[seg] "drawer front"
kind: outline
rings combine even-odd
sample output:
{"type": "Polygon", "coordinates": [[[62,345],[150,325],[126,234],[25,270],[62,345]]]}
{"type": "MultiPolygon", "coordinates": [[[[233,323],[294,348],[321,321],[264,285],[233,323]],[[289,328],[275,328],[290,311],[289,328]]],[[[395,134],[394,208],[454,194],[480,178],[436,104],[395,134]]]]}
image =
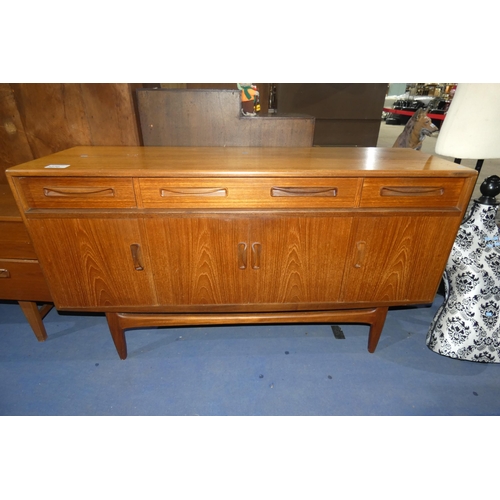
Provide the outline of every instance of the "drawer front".
{"type": "Polygon", "coordinates": [[[51,296],[39,264],[37,261],[0,259],[0,299],[9,300],[43,301],[52,302],[51,296]]]}
{"type": "Polygon", "coordinates": [[[147,208],[254,208],[312,208],[355,207],[360,197],[362,180],[353,178],[330,179],[326,178],[254,178],[174,179],[146,178],[139,181],[143,206],[147,208]]]}
{"type": "Polygon", "coordinates": [[[131,208],[136,207],[136,202],[133,184],[133,180],[128,178],[69,178],[47,177],[21,177],[18,181],[28,208],[131,208]]]}
{"type": "Polygon", "coordinates": [[[0,221],[0,258],[9,259],[36,259],[36,255],[33,248],[31,241],[23,222],[0,221]]]}
{"type": "Polygon", "coordinates": [[[364,180],[360,206],[366,208],[370,207],[435,208],[458,207],[465,179],[461,178],[369,178],[364,180]]]}

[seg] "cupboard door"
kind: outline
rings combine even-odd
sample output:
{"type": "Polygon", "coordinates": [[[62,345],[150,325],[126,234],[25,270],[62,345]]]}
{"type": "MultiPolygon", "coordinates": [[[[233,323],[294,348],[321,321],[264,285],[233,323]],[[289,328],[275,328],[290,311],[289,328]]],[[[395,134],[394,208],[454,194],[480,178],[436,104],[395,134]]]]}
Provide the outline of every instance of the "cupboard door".
{"type": "Polygon", "coordinates": [[[443,226],[458,226],[460,221],[457,217],[419,216],[406,216],[394,217],[364,217],[357,220],[347,265],[342,297],[344,302],[433,302],[456,232],[449,230],[443,231],[443,226]]]}
{"type": "Polygon", "coordinates": [[[345,261],[347,254],[352,218],[348,217],[316,216],[284,216],[280,217],[262,217],[254,222],[249,243],[250,249],[251,271],[248,291],[253,302],[287,305],[292,309],[294,305],[304,308],[317,304],[335,303],[339,301],[345,261]]]}
{"type": "Polygon", "coordinates": [[[180,217],[170,216],[166,219],[150,219],[145,221],[149,249],[159,303],[163,305],[191,306],[196,305],[215,305],[248,306],[264,304],[271,310],[286,310],[310,307],[311,303],[330,303],[339,301],[345,260],[348,247],[352,218],[312,216],[268,216],[260,215],[254,218],[224,217],[180,217]]]}
{"type": "Polygon", "coordinates": [[[248,241],[249,223],[247,219],[192,216],[194,217],[180,217],[171,216],[161,219],[148,219],[144,221],[159,304],[177,306],[242,304],[246,301],[245,277],[248,266],[248,241]]]}
{"type": "Polygon", "coordinates": [[[30,230],[36,243],[36,250],[45,275],[50,284],[51,292],[57,307],[63,309],[75,309],[82,308],[103,310],[107,308],[126,310],[131,306],[149,306],[157,303],[146,253],[141,242],[139,221],[131,219],[65,219],[34,219],[30,221],[30,230]]]}

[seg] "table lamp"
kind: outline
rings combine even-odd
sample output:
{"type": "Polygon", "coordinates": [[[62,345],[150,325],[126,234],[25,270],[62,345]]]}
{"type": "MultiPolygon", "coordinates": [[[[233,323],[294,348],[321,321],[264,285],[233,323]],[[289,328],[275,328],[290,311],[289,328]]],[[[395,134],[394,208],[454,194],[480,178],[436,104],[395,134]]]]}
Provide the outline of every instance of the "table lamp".
{"type": "Polygon", "coordinates": [[[476,84],[460,83],[457,87],[456,92],[442,125],[435,147],[436,154],[454,158],[456,163],[460,163],[462,159],[476,159],[476,170],[480,171],[485,159],[500,158],[500,84],[492,84],[480,83],[476,84]]]}

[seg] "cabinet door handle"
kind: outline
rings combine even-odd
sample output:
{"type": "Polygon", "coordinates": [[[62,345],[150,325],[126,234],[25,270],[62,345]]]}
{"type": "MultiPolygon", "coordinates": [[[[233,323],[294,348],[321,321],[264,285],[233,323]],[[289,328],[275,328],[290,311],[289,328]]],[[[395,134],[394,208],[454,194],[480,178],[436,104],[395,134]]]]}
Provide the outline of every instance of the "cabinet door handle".
{"type": "Polygon", "coordinates": [[[227,188],[201,188],[193,187],[191,188],[188,187],[184,188],[160,188],[160,196],[163,197],[186,196],[211,197],[223,197],[227,196],[227,188]]]}
{"type": "Polygon", "coordinates": [[[0,278],[10,278],[10,273],[8,269],[0,269],[0,278]]]}
{"type": "Polygon", "coordinates": [[[113,197],[115,196],[115,192],[113,188],[105,187],[101,188],[91,187],[59,187],[55,188],[51,187],[46,187],[42,189],[45,197],[61,197],[76,196],[80,197],[91,196],[106,196],[113,197]]]}
{"type": "Polygon", "coordinates": [[[440,196],[444,194],[444,188],[440,187],[398,186],[386,186],[381,188],[380,195],[385,196],[440,196]]]}
{"type": "Polygon", "coordinates": [[[241,243],[238,243],[238,265],[239,269],[245,270],[247,266],[247,244],[243,242],[239,242],[241,243]]]}
{"type": "Polygon", "coordinates": [[[271,187],[271,196],[274,197],[337,197],[337,187],[271,187]]]}
{"type": "Polygon", "coordinates": [[[142,254],[141,249],[139,244],[131,244],[130,246],[133,263],[134,267],[136,271],[140,271],[144,270],[144,268],[142,264],[142,254]]]}
{"type": "Polygon", "coordinates": [[[261,255],[262,246],[260,242],[256,242],[252,243],[252,269],[256,269],[254,270],[260,269],[260,265],[261,255]]]}
{"type": "Polygon", "coordinates": [[[360,241],[356,243],[357,254],[356,261],[354,267],[357,268],[361,268],[362,265],[365,257],[366,243],[365,241],[360,241]]]}

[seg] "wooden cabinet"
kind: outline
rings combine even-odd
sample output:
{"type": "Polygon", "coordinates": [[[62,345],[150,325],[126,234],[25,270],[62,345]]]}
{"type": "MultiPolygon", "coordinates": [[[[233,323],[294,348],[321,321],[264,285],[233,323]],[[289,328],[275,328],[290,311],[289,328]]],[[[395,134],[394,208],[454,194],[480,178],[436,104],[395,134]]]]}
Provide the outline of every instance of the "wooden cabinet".
{"type": "Polygon", "coordinates": [[[162,285],[157,288],[159,305],[181,309],[229,310],[258,309],[277,310],[302,308],[339,301],[343,274],[343,269],[337,262],[345,262],[352,218],[339,218],[317,214],[313,216],[272,214],[257,212],[251,217],[229,214],[210,217],[200,215],[184,217],[171,215],[167,218],[146,220],[145,225],[154,281],[162,285]]]}
{"type": "Polygon", "coordinates": [[[375,350],[389,306],[432,303],[452,245],[478,175],[474,170],[412,150],[364,148],[117,148],[78,147],[7,170],[7,174],[58,309],[105,312],[119,356],[126,358],[125,329],[139,326],[308,322],[353,322],[370,324],[368,351],[375,350]]]}
{"type": "Polygon", "coordinates": [[[24,224],[10,189],[7,184],[0,184],[0,299],[13,300],[18,302],[38,340],[43,342],[48,337],[42,320],[52,307],[52,300],[29,235],[24,224]],[[40,309],[37,305],[37,301],[45,303],[40,309]]]}

